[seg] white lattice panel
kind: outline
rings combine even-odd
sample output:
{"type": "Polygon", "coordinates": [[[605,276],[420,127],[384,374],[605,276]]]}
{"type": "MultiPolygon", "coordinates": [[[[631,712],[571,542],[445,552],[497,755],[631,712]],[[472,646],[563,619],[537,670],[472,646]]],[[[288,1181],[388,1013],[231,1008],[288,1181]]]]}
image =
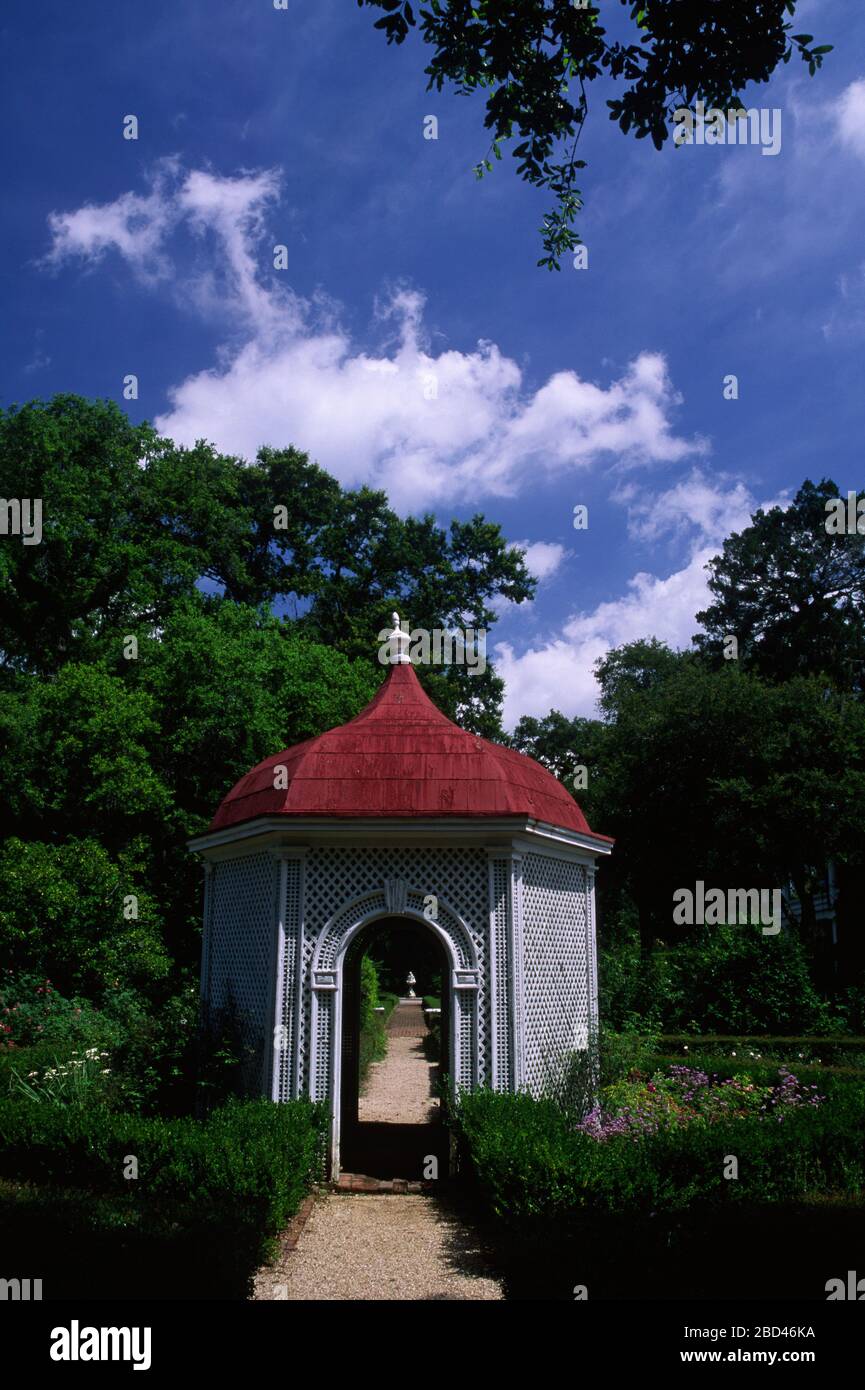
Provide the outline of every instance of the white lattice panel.
{"type": "Polygon", "coordinates": [[[276,865],[270,854],[262,853],[216,864],[212,872],[208,967],[208,992],[211,1018],[229,1010],[240,1025],[244,1052],[244,1085],[251,1093],[263,1093],[267,1077],[267,1062],[271,1042],[269,1034],[274,973],[276,865]]]}
{"type": "Polygon", "coordinates": [[[317,944],[327,922],[337,914],[320,954],[319,969],[333,969],[342,936],[351,929],[360,914],[384,909],[383,886],[387,878],[403,878],[412,889],[407,906],[422,913],[424,895],[433,894],[440,900],[439,925],[449,933],[461,966],[468,967],[470,951],[459,923],[448,918],[447,906],[466,923],[478,971],[478,987],[469,1003],[455,1004],[455,1016],[460,1018],[460,1084],[471,1085],[475,1066],[480,1080],[488,1080],[489,1021],[488,1014],[487,947],[489,914],[487,857],[483,851],[470,849],[362,849],[324,848],[311,850],[305,865],[304,913],[301,976],[302,1025],[298,1033],[299,1087],[322,1099],[328,1092],[329,1045],[334,1033],[334,996],[319,992],[317,1007],[314,1012],[311,967],[317,944]],[[313,1011],[316,1017],[316,1038],[313,1050],[311,1034],[313,1011]],[[310,1058],[315,1051],[315,1075],[311,1075],[310,1058]],[[476,1030],[472,1021],[476,1010],[478,1022],[476,1030]],[[357,904],[369,895],[370,901],[357,904]]]}
{"type": "Polygon", "coordinates": [[[590,1015],[589,959],[587,937],[588,920],[585,869],[574,863],[529,853],[523,862],[523,948],[525,1048],[524,1063],[524,1084],[536,1095],[555,1083],[564,1054],[587,1045],[590,1015]]]}
{"type": "Polygon", "coordinates": [[[510,1047],[511,1025],[510,1008],[512,964],[509,937],[511,860],[495,859],[490,864],[491,912],[491,964],[490,1052],[491,1084],[498,1090],[507,1091],[511,1084],[511,1051],[510,1047]]]}
{"type": "Polygon", "coordinates": [[[296,859],[288,859],[282,867],[284,878],[284,898],[281,904],[284,928],[284,942],[280,966],[281,978],[278,996],[280,1001],[279,1020],[282,1024],[277,1055],[279,1067],[277,1097],[281,1102],[294,1098],[299,1094],[298,1087],[297,1062],[298,1011],[300,1004],[300,983],[303,957],[301,923],[301,908],[303,863],[296,859]]]}

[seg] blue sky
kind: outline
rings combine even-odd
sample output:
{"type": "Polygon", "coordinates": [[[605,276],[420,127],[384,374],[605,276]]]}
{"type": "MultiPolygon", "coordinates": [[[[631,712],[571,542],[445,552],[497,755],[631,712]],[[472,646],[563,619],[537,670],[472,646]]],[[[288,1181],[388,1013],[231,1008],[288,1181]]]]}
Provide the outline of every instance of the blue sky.
{"type": "Polygon", "coordinates": [[[114,398],[183,443],[202,436],[247,457],[262,443],[298,445],[347,484],[383,485],[401,513],[430,509],[443,521],[482,511],[523,545],[541,582],[535,603],[504,611],[489,641],[507,685],[506,715],[593,712],[592,662],[611,645],[649,634],[686,646],[705,598],[703,563],[758,505],[790,497],[806,475],[860,488],[865,390],[865,8],[851,0],[810,0],[797,11],[798,26],[836,47],[815,79],[797,59],[745,101],[782,111],[781,152],[766,157],[758,146],[654,148],[621,135],[605,114],[606,89],[593,91],[582,147],[588,269],[538,270],[539,226],[549,199],[518,181],[508,156],[479,184],[471,168],[487,151],[480,100],[426,93],[421,43],[391,49],[352,0],[293,0],[287,13],[266,0],[89,0],[86,5],[8,0],[0,26],[4,134],[2,403],[67,391],[114,398]],[[139,377],[139,400],[121,402],[126,374],[139,377]],[[572,529],[574,504],[589,506],[589,530],[572,529]],[[723,377],[738,376],[739,400],[724,400],[723,377]],[[123,140],[123,118],[138,116],[139,139],[123,140]],[[287,270],[273,269],[274,245],[287,246],[287,270]],[[425,116],[438,117],[438,140],[424,140],[425,116]]]}

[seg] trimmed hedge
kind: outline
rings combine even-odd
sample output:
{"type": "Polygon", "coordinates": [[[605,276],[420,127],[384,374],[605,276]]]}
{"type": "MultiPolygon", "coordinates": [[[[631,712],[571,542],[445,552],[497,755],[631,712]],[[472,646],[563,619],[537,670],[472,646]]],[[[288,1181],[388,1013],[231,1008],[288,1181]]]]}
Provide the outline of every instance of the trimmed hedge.
{"type": "MultiPolygon", "coordinates": [[[[803,1035],[711,1034],[660,1034],[655,1037],[658,1052],[685,1055],[686,1050],[689,1057],[713,1056],[731,1050],[759,1053],[764,1060],[786,1061],[794,1065],[802,1062],[806,1064],[819,1053],[820,1064],[853,1065],[865,1061],[865,1037],[853,1035],[831,1035],[825,1036],[803,1035]]],[[[753,1060],[748,1056],[740,1056],[736,1060],[746,1062],[753,1060]]]]}
{"type": "Polygon", "coordinates": [[[147,1118],[113,1112],[103,1107],[40,1105],[19,1097],[0,1100],[0,1175],[105,1194],[122,1194],[133,1203],[163,1199],[186,1206],[194,1219],[223,1219],[255,1228],[264,1235],[274,1235],[295,1211],[312,1182],[322,1174],[326,1117],[322,1107],[301,1100],[278,1106],[265,1100],[231,1101],[204,1120],[147,1118]],[[123,1177],[127,1155],[138,1159],[138,1179],[123,1177]]]}
{"type": "Polygon", "coordinates": [[[603,1212],[647,1216],[702,1205],[745,1202],[765,1204],[795,1199],[819,1192],[858,1191],[865,1187],[865,1154],[862,1137],[865,1120],[865,1081],[847,1082],[834,1077],[822,1088],[827,1098],[819,1108],[791,1112],[783,1121],[740,1119],[708,1125],[692,1124],[635,1139],[623,1136],[598,1141],[578,1131],[554,1102],[481,1090],[460,1096],[452,1115],[464,1159],[485,1207],[497,1220],[528,1235],[575,1230],[584,1215],[603,1212]],[[735,1154],[740,1165],[737,1182],[723,1178],[724,1155],[735,1154]]]}

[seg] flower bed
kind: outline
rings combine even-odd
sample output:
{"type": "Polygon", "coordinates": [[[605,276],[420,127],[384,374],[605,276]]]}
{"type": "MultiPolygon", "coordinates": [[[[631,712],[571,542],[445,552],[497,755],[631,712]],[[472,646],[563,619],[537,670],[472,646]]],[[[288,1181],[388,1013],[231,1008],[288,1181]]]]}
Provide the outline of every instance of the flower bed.
{"type": "Polygon", "coordinates": [[[658,1070],[648,1080],[638,1074],[603,1088],[599,1102],[576,1128],[599,1141],[626,1134],[636,1140],[661,1129],[694,1124],[712,1124],[724,1120],[762,1118],[783,1122],[790,1112],[805,1106],[818,1107],[825,1098],[814,1084],[805,1084],[786,1068],[779,1068],[779,1081],[775,1084],[758,1084],[747,1071],[725,1078],[683,1065],[671,1065],[666,1071],[658,1070]]]}

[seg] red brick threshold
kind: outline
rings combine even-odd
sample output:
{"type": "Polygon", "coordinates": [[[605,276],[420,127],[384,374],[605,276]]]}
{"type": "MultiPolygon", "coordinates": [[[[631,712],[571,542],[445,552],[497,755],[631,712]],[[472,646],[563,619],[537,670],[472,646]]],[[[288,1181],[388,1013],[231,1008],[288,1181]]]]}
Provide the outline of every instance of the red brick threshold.
{"type": "Polygon", "coordinates": [[[434,1191],[440,1185],[432,1181],[415,1181],[402,1178],[382,1179],[361,1174],[342,1172],[338,1180],[330,1184],[330,1191],[339,1194],[364,1193],[381,1195],[404,1194],[419,1194],[434,1191]]]}

